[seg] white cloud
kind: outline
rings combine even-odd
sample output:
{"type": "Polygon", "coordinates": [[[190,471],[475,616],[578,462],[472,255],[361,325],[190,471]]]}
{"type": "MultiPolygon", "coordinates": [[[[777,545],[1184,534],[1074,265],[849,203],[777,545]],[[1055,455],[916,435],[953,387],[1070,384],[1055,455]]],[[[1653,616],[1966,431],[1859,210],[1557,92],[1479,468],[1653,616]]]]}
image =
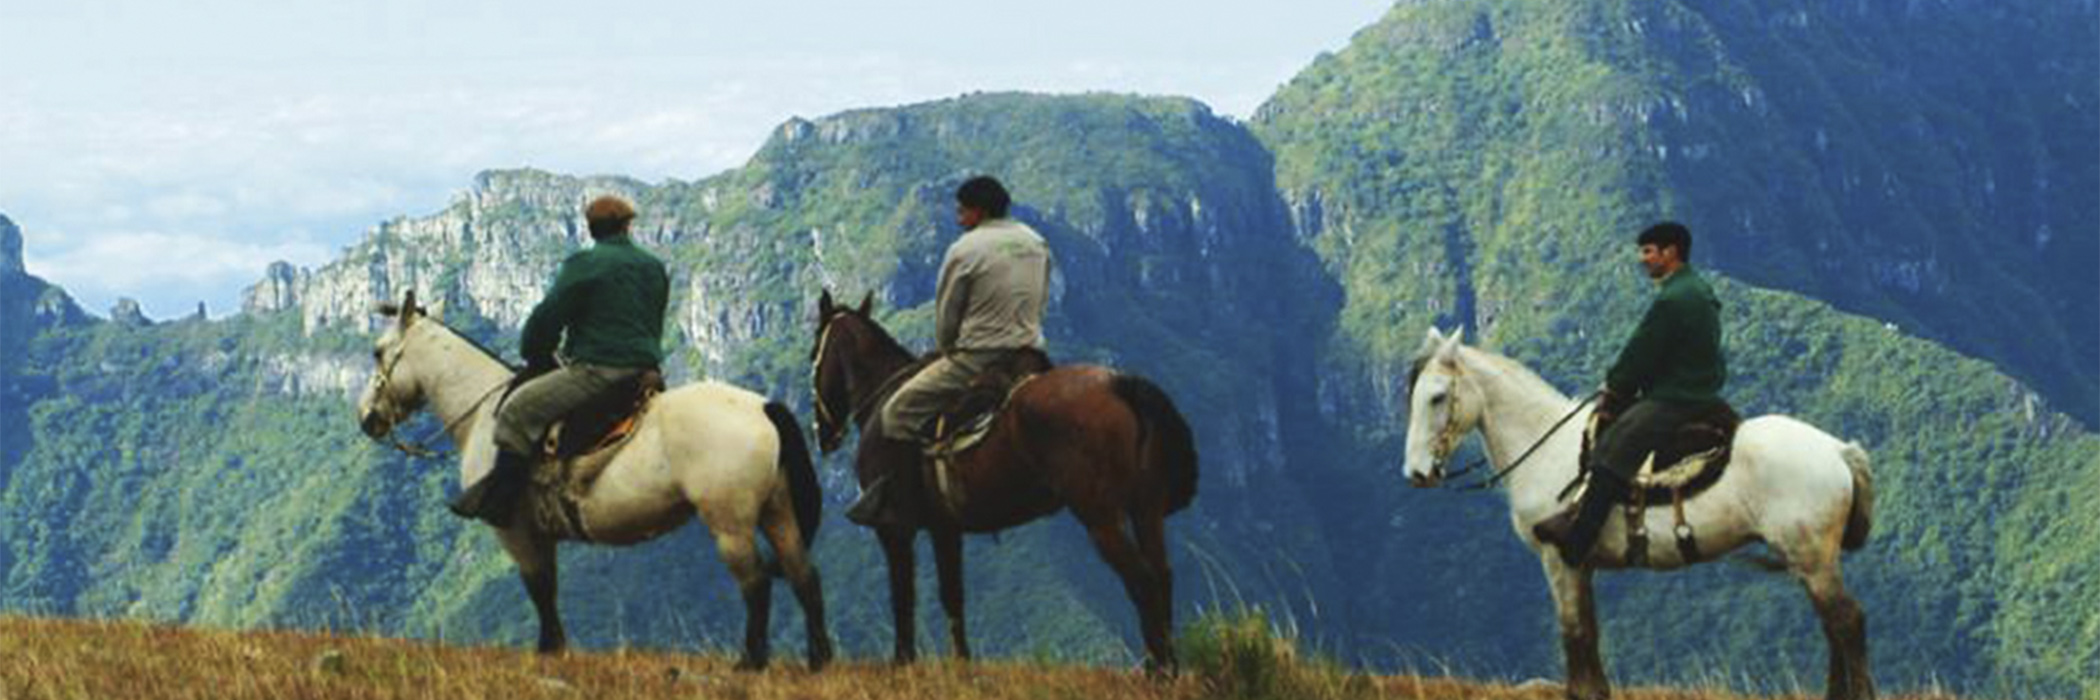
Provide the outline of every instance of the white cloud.
{"type": "Polygon", "coordinates": [[[54,253],[43,253],[33,244],[25,253],[25,266],[30,273],[51,280],[66,280],[64,286],[92,310],[106,309],[117,297],[141,298],[150,316],[161,318],[190,312],[197,301],[204,301],[219,315],[236,309],[238,291],[254,281],[269,263],[282,260],[311,266],[327,258],[330,249],[296,233],[279,240],[250,241],[193,232],[134,231],[105,231],[75,236],[66,234],[38,236],[42,239],[73,238],[79,242],[72,246],[41,246],[58,250],[54,253]]]}
{"type": "Polygon", "coordinates": [[[23,226],[31,268],[100,310],[117,295],[138,296],[152,313],[185,313],[200,298],[225,311],[273,258],[318,265],[380,220],[435,211],[483,169],[529,166],[567,173],[693,179],[739,165],[785,118],[934,99],[976,90],[1115,91],[1194,95],[1228,114],[1244,115],[1316,50],[1336,45],[1384,4],[1330,0],[1317,28],[1308,5],[1240,7],[1222,14],[1209,3],[1001,7],[988,20],[1030,23],[1039,38],[959,33],[948,19],[985,9],[939,0],[911,0],[879,7],[856,3],[740,9],[678,3],[633,8],[606,44],[575,35],[566,5],[405,5],[381,13],[348,6],[267,4],[206,14],[137,2],[122,11],[90,12],[62,4],[0,9],[18,41],[0,43],[0,64],[36,68],[0,74],[0,209],[23,226]],[[1194,11],[1219,16],[1214,32],[1168,32],[1194,11]]]}

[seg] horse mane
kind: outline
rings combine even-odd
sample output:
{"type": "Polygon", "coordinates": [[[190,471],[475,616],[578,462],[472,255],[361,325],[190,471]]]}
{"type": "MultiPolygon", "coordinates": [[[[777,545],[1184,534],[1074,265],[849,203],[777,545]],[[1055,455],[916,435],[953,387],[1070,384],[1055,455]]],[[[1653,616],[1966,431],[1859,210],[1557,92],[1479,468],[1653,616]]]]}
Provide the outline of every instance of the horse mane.
{"type": "Polygon", "coordinates": [[[1498,374],[1518,383],[1528,385],[1551,396],[1566,398],[1566,394],[1529,368],[1516,360],[1487,350],[1471,347],[1461,347],[1462,352],[1471,352],[1471,358],[1487,366],[1498,374]]]}
{"type": "Polygon", "coordinates": [[[915,356],[910,350],[897,340],[878,322],[868,315],[863,314],[856,310],[849,309],[841,312],[845,315],[849,315],[862,321],[864,326],[872,331],[879,344],[896,353],[909,357],[915,356]]]}
{"type": "MultiPolygon", "coordinates": [[[[1560,390],[1535,372],[1516,360],[1484,349],[1460,344],[1460,352],[1469,354],[1470,358],[1496,372],[1522,384],[1529,384],[1533,388],[1547,392],[1551,395],[1566,397],[1560,390]]],[[[1421,374],[1436,354],[1438,348],[1431,346],[1418,353],[1411,361],[1406,383],[1406,390],[1410,396],[1421,374]]]]}
{"type": "Polygon", "coordinates": [[[513,373],[521,371],[519,367],[505,360],[502,355],[487,346],[480,341],[450,326],[439,319],[425,314],[418,319],[419,322],[434,323],[453,337],[463,342],[513,373]]]}

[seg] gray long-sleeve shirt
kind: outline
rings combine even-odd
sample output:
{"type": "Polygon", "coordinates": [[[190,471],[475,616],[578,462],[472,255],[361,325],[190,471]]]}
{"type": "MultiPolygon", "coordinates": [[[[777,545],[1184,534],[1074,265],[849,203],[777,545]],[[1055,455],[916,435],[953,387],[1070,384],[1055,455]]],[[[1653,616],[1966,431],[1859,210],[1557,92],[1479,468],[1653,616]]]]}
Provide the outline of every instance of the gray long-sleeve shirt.
{"type": "Polygon", "coordinates": [[[949,247],[944,260],[937,293],[936,328],[937,347],[944,353],[962,350],[993,350],[1043,346],[1042,321],[1047,302],[1051,260],[1049,249],[1042,237],[1023,223],[1007,218],[984,220],[949,247]]]}

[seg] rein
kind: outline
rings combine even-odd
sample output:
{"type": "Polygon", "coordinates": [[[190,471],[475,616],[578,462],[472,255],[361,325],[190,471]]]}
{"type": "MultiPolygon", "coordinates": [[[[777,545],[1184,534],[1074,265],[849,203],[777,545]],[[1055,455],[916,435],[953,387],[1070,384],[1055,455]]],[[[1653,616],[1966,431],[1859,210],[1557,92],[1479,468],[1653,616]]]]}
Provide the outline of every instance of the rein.
{"type": "MultiPolygon", "coordinates": [[[[1567,414],[1560,419],[1514,461],[1509,465],[1497,471],[1487,478],[1468,484],[1453,484],[1445,487],[1456,491],[1474,491],[1488,489],[1498,484],[1520,467],[1554,434],[1600,396],[1602,392],[1595,392],[1584,398],[1567,414]]],[[[1487,457],[1483,456],[1462,469],[1452,472],[1448,478],[1453,479],[1477,470],[1486,465],[1487,457]]]]}
{"type": "MultiPolygon", "coordinates": [[[[408,456],[416,458],[428,458],[440,456],[431,447],[440,436],[449,436],[454,428],[462,421],[476,414],[483,405],[501,389],[509,385],[511,380],[507,379],[497,383],[484,393],[465,411],[451,420],[445,422],[439,434],[415,443],[403,443],[390,428],[384,438],[372,437],[372,441],[392,448],[408,456]]],[[[383,394],[385,389],[391,382],[395,369],[406,355],[405,349],[396,352],[380,371],[376,387],[377,391],[383,394]]],[[[508,366],[492,351],[472,339],[456,333],[453,334],[466,342],[469,346],[508,366]]]]}
{"type": "Polygon", "coordinates": [[[422,458],[433,458],[441,455],[429,448],[441,436],[449,436],[454,428],[462,421],[476,414],[488,400],[509,384],[509,379],[498,383],[485,392],[465,411],[450,421],[445,422],[438,434],[414,444],[402,443],[391,429],[384,440],[373,438],[374,442],[379,442],[411,457],[422,458]]]}
{"type": "MultiPolygon", "coordinates": [[[[910,362],[892,373],[872,391],[851,406],[847,416],[855,427],[862,427],[870,418],[876,406],[905,381],[916,374],[916,370],[923,368],[926,362],[910,362]]],[[[835,319],[846,312],[836,312],[824,323],[812,362],[812,397],[821,421],[828,424],[843,426],[830,411],[822,391],[819,370],[825,358],[835,319]]]]}

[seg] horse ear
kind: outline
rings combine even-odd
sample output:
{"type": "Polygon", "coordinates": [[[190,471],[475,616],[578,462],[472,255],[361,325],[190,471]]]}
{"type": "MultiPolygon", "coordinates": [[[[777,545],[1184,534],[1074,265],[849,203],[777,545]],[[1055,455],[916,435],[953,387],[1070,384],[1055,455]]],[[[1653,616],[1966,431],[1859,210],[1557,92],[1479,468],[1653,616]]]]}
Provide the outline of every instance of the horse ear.
{"type": "Polygon", "coordinates": [[[424,314],[434,319],[442,320],[446,304],[445,299],[439,299],[436,303],[422,310],[424,314]]]}
{"type": "Polygon", "coordinates": [[[1444,363],[1455,365],[1458,358],[1458,350],[1462,344],[1462,329],[1455,331],[1444,340],[1437,351],[1437,358],[1444,363]]]}
{"type": "Polygon", "coordinates": [[[1418,358],[1430,356],[1440,350],[1445,339],[1440,330],[1433,325],[1426,330],[1424,339],[1414,355],[1418,358]]]}
{"type": "Polygon", "coordinates": [[[858,307],[858,313],[863,316],[867,316],[871,312],[872,306],[872,291],[866,292],[858,307]]]}
{"type": "Polygon", "coordinates": [[[819,300],[819,318],[829,317],[835,307],[835,303],[828,287],[822,291],[819,300]]]}
{"type": "Polygon", "coordinates": [[[415,317],[421,314],[423,310],[417,305],[415,291],[411,289],[406,291],[397,318],[404,328],[414,321],[415,317]]]}

